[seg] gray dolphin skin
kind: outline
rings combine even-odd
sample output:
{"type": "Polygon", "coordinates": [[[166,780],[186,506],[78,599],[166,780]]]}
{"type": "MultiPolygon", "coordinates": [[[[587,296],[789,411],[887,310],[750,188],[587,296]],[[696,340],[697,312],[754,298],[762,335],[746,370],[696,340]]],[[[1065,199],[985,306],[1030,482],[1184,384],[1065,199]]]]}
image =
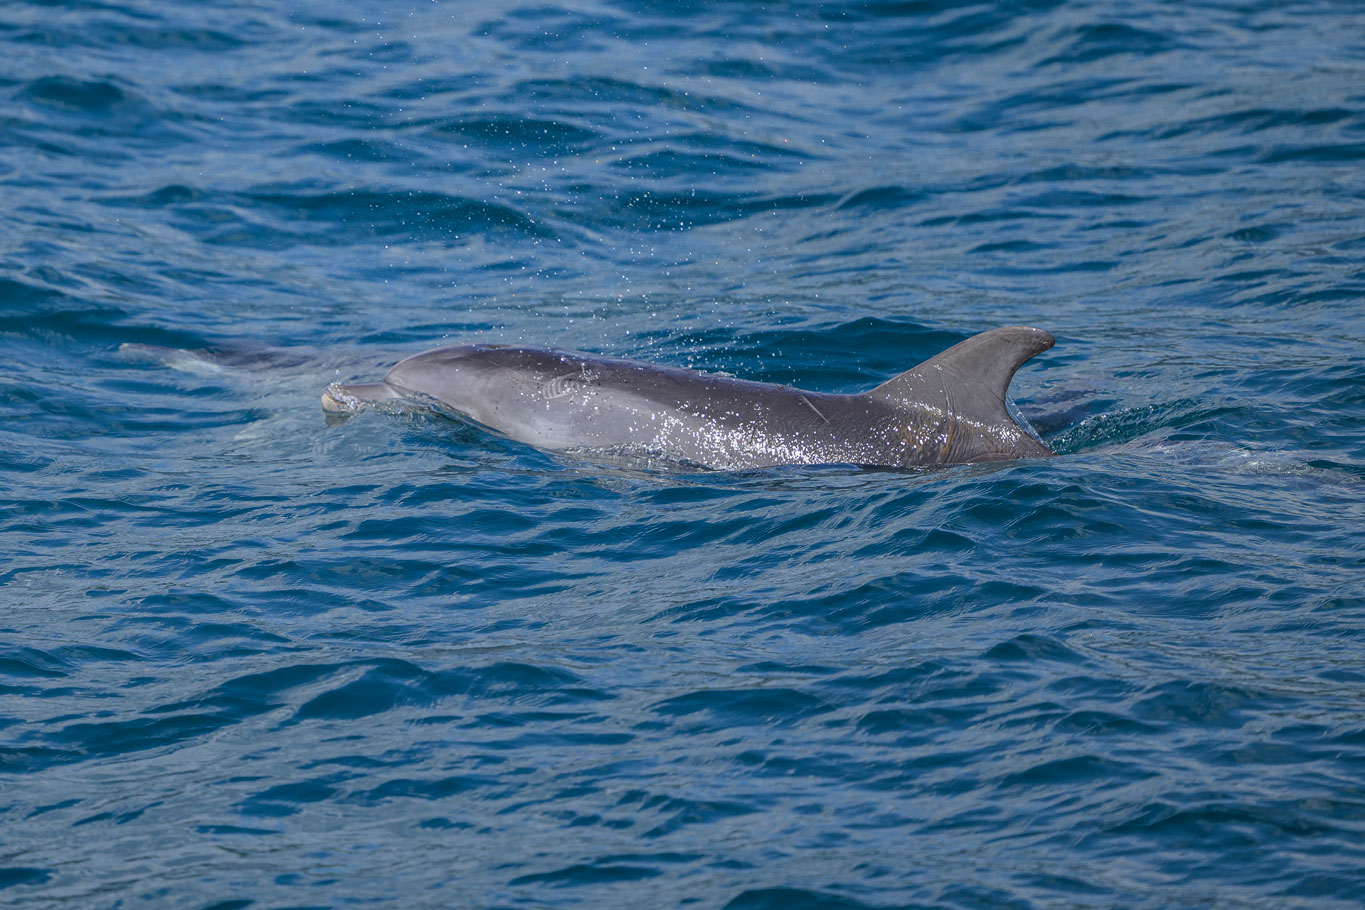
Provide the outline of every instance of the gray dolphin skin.
{"type": "Polygon", "coordinates": [[[324,411],[351,413],[368,402],[402,401],[431,405],[542,449],[663,458],[712,469],[733,470],[785,465],[846,463],[867,466],[911,467],[1051,456],[1053,452],[1011,417],[1006,402],[1007,388],[1019,365],[1053,345],[1053,336],[1040,329],[1009,325],[984,332],[861,394],[828,394],[622,359],[545,348],[481,344],[437,348],[402,359],[379,383],[331,385],[321,397],[324,411]]]}

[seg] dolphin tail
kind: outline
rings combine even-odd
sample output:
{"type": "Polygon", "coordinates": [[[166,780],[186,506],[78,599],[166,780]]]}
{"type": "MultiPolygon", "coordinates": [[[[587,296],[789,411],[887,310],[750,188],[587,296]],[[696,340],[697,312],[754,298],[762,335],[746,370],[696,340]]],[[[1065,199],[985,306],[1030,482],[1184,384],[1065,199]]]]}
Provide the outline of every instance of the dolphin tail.
{"type": "Polygon", "coordinates": [[[863,394],[898,407],[925,406],[941,410],[946,414],[981,424],[1020,431],[1012,455],[1034,456],[1054,454],[1037,439],[1032,430],[1017,423],[1006,401],[1007,390],[1014,374],[1023,363],[1054,345],[1054,337],[1042,329],[1019,326],[1006,326],[977,334],[863,394]]]}

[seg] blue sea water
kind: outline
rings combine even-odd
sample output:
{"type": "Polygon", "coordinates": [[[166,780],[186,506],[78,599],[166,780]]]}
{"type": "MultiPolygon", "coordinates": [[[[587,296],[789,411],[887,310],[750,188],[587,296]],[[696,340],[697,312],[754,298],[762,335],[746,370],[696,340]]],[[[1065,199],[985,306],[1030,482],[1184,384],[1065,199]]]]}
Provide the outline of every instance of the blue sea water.
{"type": "Polygon", "coordinates": [[[1365,904],[1365,19],[1356,2],[1085,3],[749,2],[416,3],[10,2],[0,8],[0,906],[31,908],[659,907],[770,908],[1355,908],[1365,904]],[[861,391],[981,329],[1018,322],[1050,329],[1059,342],[1015,378],[1016,402],[1060,457],[914,473],[835,466],[730,473],[609,464],[545,453],[429,412],[367,413],[329,425],[317,401],[329,381],[371,379],[401,356],[446,342],[551,344],[829,391],[861,391]]]}

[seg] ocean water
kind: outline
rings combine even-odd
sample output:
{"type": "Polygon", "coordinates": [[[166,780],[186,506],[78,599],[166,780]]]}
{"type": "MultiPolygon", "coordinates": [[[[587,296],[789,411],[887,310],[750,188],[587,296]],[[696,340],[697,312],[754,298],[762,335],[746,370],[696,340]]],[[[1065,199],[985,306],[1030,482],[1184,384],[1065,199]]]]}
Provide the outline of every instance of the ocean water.
{"type": "Polygon", "coordinates": [[[1005,908],[1357,908],[1365,902],[1365,16],[1356,2],[915,3],[54,2],[0,5],[0,906],[31,908],[1005,908]],[[906,473],[838,466],[721,473],[551,455],[428,411],[370,412],[329,424],[318,405],[328,382],[373,379],[402,355],[464,341],[550,344],[828,391],[861,391],[986,327],[1036,324],[1059,339],[1015,378],[1016,403],[1060,457],[906,473]]]}

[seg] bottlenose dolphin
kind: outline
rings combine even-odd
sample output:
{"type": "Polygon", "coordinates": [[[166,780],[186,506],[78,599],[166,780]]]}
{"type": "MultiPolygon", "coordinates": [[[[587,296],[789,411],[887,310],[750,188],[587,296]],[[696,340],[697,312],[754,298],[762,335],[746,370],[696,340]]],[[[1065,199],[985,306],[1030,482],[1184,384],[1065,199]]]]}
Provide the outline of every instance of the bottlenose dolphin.
{"type": "Polygon", "coordinates": [[[1012,326],[980,333],[868,391],[858,394],[828,394],[609,357],[546,348],[480,344],[438,348],[403,359],[378,383],[330,385],[321,399],[328,412],[351,412],[365,402],[393,400],[435,405],[517,440],[545,449],[660,457],[714,469],[733,470],[779,465],[848,463],[869,466],[910,467],[1049,456],[1054,453],[1012,417],[1006,403],[1007,388],[1018,366],[1055,343],[1042,329],[1012,326]]]}

